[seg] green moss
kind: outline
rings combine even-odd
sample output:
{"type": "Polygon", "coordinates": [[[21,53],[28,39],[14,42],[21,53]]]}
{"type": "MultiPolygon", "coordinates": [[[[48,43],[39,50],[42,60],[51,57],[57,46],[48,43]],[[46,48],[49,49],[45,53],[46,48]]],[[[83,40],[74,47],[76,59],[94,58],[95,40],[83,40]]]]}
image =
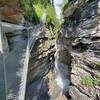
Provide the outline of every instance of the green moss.
{"type": "Polygon", "coordinates": [[[91,75],[87,75],[82,77],[81,78],[81,83],[84,85],[90,87],[88,86],[93,86],[94,81],[91,75]]]}
{"type": "Polygon", "coordinates": [[[21,6],[25,13],[25,17],[30,21],[32,22],[39,23],[40,20],[42,15],[44,12],[45,10],[47,13],[47,21],[46,19],[47,23],[51,21],[51,19],[53,23],[54,23],[56,16],[55,15],[55,11],[53,5],[50,5],[48,2],[48,0],[44,0],[44,2],[43,2],[40,0],[20,0],[21,6]],[[32,2],[29,2],[30,1],[32,2]]]}
{"type": "Polygon", "coordinates": [[[81,83],[84,85],[89,87],[90,86],[96,85],[100,85],[100,76],[96,76],[94,79],[91,75],[88,75],[81,77],[81,83]]]}

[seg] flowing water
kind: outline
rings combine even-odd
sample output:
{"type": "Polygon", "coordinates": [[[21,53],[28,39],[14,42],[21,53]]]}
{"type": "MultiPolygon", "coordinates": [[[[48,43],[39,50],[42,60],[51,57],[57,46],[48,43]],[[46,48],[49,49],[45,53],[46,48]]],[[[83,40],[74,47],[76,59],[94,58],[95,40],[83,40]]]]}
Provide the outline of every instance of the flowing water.
{"type": "Polygon", "coordinates": [[[58,19],[59,23],[61,23],[62,17],[62,8],[63,0],[54,0],[54,5],[56,13],[56,18],[58,19]]]}
{"type": "MultiPolygon", "coordinates": [[[[56,81],[58,86],[62,89],[62,92],[65,92],[68,91],[69,85],[70,84],[69,80],[65,76],[69,73],[65,73],[69,71],[66,71],[66,66],[68,67],[67,65],[64,65],[64,64],[60,63],[59,62],[56,62],[56,60],[55,60],[55,69],[56,69],[56,73],[57,75],[56,75],[56,81]],[[65,69],[65,70],[64,69],[65,69]],[[65,75],[64,75],[65,74],[65,75]]],[[[55,7],[56,14],[57,18],[60,24],[61,24],[62,22],[61,22],[63,17],[62,15],[62,7],[63,7],[63,5],[65,3],[65,0],[54,0],[54,7],[55,7]]],[[[56,52],[55,55],[59,55],[58,52],[57,52],[59,48],[57,47],[58,44],[55,42],[56,52]]],[[[67,0],[66,0],[66,3],[67,3],[67,0]]],[[[63,51],[62,52],[63,52],[63,51]]],[[[55,58],[56,59],[56,58],[55,58]]]]}

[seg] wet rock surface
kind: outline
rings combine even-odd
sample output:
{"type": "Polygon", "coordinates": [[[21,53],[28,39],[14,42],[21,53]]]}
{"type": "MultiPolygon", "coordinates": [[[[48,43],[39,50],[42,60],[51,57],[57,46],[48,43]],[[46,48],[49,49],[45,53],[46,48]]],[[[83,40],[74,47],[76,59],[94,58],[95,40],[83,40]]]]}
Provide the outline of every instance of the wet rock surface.
{"type": "Polygon", "coordinates": [[[27,100],[28,97],[29,99],[30,100],[41,100],[41,99],[45,100],[49,100],[50,97],[48,93],[48,81],[49,81],[47,77],[46,76],[49,72],[52,66],[53,67],[54,67],[54,63],[53,58],[55,50],[54,47],[54,40],[51,39],[47,36],[51,33],[47,33],[49,32],[48,30],[46,34],[44,31],[41,31],[40,35],[38,37],[35,42],[35,44],[31,52],[29,64],[28,74],[27,83],[26,96],[26,100],[27,100]],[[29,92],[32,91],[34,92],[29,92]]]}
{"type": "Polygon", "coordinates": [[[72,4],[77,6],[75,9],[76,10],[69,15],[70,16],[66,16],[67,14],[67,7],[65,18],[66,20],[64,27],[64,36],[68,38],[73,38],[72,42],[71,40],[71,44],[72,48],[70,49],[71,51],[72,58],[71,69],[71,83],[69,91],[70,97],[71,95],[72,100],[99,100],[100,98],[100,76],[100,68],[99,70],[100,64],[99,65],[100,59],[100,54],[99,56],[100,51],[99,48],[100,42],[100,38],[99,33],[100,35],[99,29],[100,11],[99,13],[100,7],[100,2],[97,0],[93,1],[89,0],[89,1],[78,4],[73,4],[78,0],[74,0],[76,1],[72,4]],[[96,81],[96,80],[98,80],[97,84],[96,81]],[[80,5],[78,6],[76,5],[80,5]]]}
{"type": "MultiPolygon", "coordinates": [[[[58,36],[55,40],[55,35],[51,34],[49,30],[45,28],[43,28],[35,39],[33,39],[34,43],[34,45],[32,48],[29,59],[29,63],[27,79],[26,94],[25,100],[99,100],[100,98],[100,1],[98,0],[71,0],[69,4],[66,8],[64,12],[65,21],[63,25],[62,30],[61,32],[58,32],[58,36]]],[[[10,68],[14,70],[15,70],[18,64],[14,65],[17,61],[21,62],[18,59],[22,57],[23,58],[22,54],[25,50],[20,51],[20,48],[26,48],[27,39],[26,34],[20,34],[20,32],[19,31],[17,35],[16,31],[13,35],[13,33],[6,33],[6,35],[4,35],[4,43],[3,41],[5,55],[7,54],[8,56],[8,60],[7,60],[6,64],[10,63],[11,64],[10,68]],[[8,55],[9,52],[11,52],[14,50],[15,51],[11,54],[13,55],[8,55]]],[[[19,24],[22,20],[23,19],[23,15],[22,15],[18,0],[13,0],[13,2],[10,0],[0,0],[1,4],[0,5],[0,20],[2,20],[7,21],[11,23],[15,23],[19,24]]],[[[14,75],[15,73],[8,68],[7,69],[8,71],[7,76],[10,81],[8,79],[9,87],[14,87],[17,91],[16,83],[17,85],[16,78],[14,82],[14,75]],[[9,83],[13,80],[13,84],[9,83]]],[[[18,100],[12,95],[13,91],[10,91],[8,97],[13,100],[13,99],[18,100]]],[[[3,60],[1,54],[0,52],[0,59],[3,60]]],[[[16,73],[17,77],[19,77],[19,73],[16,73]]],[[[0,63],[1,67],[4,63],[0,63]]],[[[35,25],[33,30],[35,30],[36,30],[35,25]]]]}

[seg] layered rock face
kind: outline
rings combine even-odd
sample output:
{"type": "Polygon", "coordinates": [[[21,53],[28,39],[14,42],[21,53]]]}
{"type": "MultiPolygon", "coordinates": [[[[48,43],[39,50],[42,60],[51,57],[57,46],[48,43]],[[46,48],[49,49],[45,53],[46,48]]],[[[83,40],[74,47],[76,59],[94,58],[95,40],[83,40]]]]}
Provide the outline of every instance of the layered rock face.
{"type": "MultiPolygon", "coordinates": [[[[43,29],[41,34],[40,32],[40,34],[37,39],[36,38],[35,44],[31,52],[30,60],[29,64],[28,77],[27,81],[26,96],[26,100],[33,100],[31,99],[36,100],[49,100],[51,99],[56,100],[60,100],[61,97],[64,100],[66,100],[66,97],[65,96],[61,94],[61,89],[57,84],[55,80],[56,77],[54,67],[55,69],[55,60],[54,56],[55,52],[55,43],[54,34],[52,37],[52,35],[48,29],[44,29],[44,32],[43,29]]],[[[63,76],[63,73],[62,74],[63,76]]]]}
{"type": "MultiPolygon", "coordinates": [[[[66,44],[67,48],[65,49],[69,50],[73,58],[72,60],[71,67],[71,83],[69,91],[70,97],[71,95],[72,100],[99,100],[100,98],[100,59],[100,26],[100,1],[96,0],[87,0],[89,1],[83,0],[75,0],[71,2],[70,2],[69,6],[65,9],[64,13],[65,17],[65,23],[63,27],[63,32],[61,36],[64,36],[67,40],[66,44]],[[69,49],[69,47],[67,45],[68,42],[71,42],[68,44],[72,47],[69,49]]],[[[64,44],[63,42],[62,46],[64,44]]]]}

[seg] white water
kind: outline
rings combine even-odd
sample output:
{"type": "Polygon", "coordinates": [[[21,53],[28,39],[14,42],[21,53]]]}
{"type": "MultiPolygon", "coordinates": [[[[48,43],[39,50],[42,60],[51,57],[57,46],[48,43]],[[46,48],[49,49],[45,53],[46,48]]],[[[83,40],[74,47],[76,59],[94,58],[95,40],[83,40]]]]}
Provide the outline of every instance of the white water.
{"type": "MultiPolygon", "coordinates": [[[[56,13],[56,17],[59,22],[60,23],[61,23],[62,17],[62,10],[61,5],[62,7],[63,0],[54,0],[54,5],[56,13]]],[[[58,86],[63,90],[64,86],[62,77],[61,76],[60,71],[58,65],[58,64],[55,60],[55,63],[56,75],[57,73],[56,77],[56,81],[58,86]]],[[[56,40],[55,42],[55,46],[56,50],[55,57],[57,56],[57,49],[58,51],[56,40]]]]}
{"type": "Polygon", "coordinates": [[[54,0],[54,5],[56,13],[56,16],[59,21],[60,22],[62,18],[62,8],[63,0],[54,0]]]}
{"type": "Polygon", "coordinates": [[[67,65],[62,64],[58,63],[55,61],[55,65],[56,69],[55,67],[56,71],[56,80],[57,84],[61,89],[61,93],[63,93],[67,92],[69,88],[70,82],[67,78],[66,75],[69,73],[66,67],[67,65]],[[62,69],[63,69],[63,70],[62,71],[62,69]],[[68,73],[67,74],[67,72],[68,72],[68,73]]]}
{"type": "MultiPolygon", "coordinates": [[[[67,75],[69,74],[68,65],[66,65],[58,61],[56,61],[56,57],[60,55],[58,53],[59,49],[58,46],[55,40],[55,47],[56,51],[55,56],[55,62],[56,76],[56,80],[57,84],[61,89],[61,93],[63,93],[67,92],[69,88],[70,82],[68,79],[67,75]]],[[[62,50],[62,52],[63,52],[63,51],[62,50]]]]}
{"type": "Polygon", "coordinates": [[[65,4],[68,3],[68,0],[54,0],[54,5],[56,14],[56,18],[57,18],[60,24],[61,24],[63,20],[62,9],[65,4]]]}

